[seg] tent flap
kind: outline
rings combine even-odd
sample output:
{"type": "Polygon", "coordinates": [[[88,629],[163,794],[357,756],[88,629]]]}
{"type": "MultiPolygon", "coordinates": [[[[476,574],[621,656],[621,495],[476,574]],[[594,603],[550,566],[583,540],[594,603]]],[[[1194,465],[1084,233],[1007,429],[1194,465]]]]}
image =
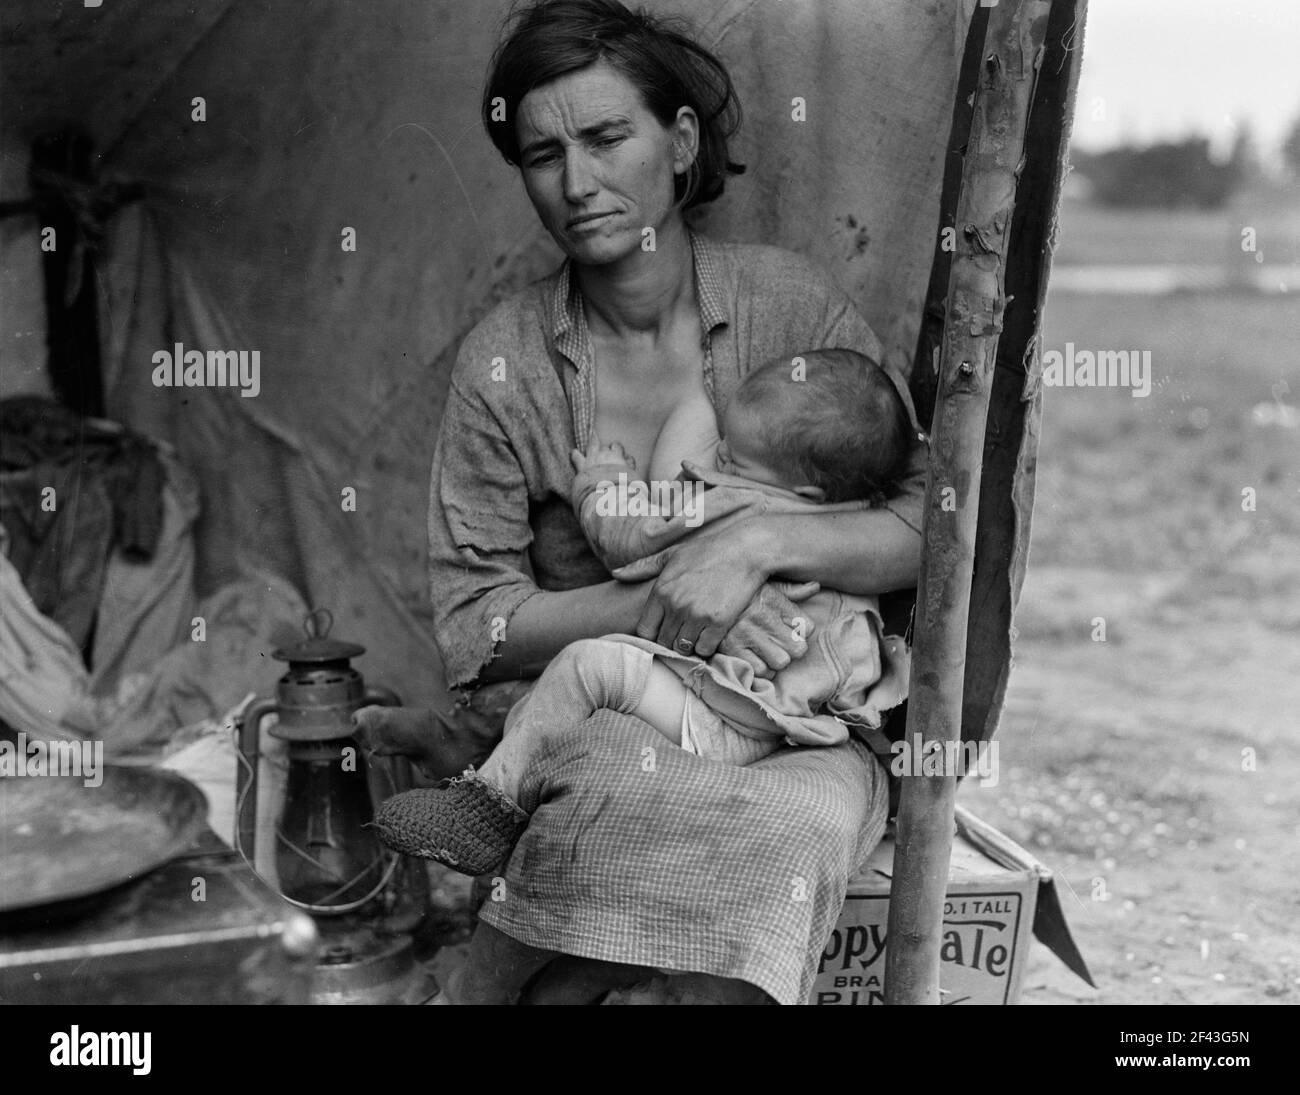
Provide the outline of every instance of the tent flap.
{"type": "MultiPolygon", "coordinates": [[[[26,152],[36,134],[75,123],[101,152],[100,178],[144,185],[146,200],[114,221],[101,269],[108,414],[172,442],[201,484],[198,590],[207,593],[255,562],[293,581],[309,604],[333,610],[336,633],[369,647],[360,669],[413,703],[436,702],[444,692],[428,627],[424,521],[428,472],[447,379],[460,340],[495,302],[553,268],[559,255],[536,221],[515,172],[501,161],[483,133],[477,111],[484,72],[507,3],[344,2],[306,7],[253,0],[166,7],[122,0],[96,8],[18,0],[5,5],[0,61],[4,74],[4,198],[24,196],[26,152]],[[152,384],[154,355],[179,343],[188,349],[259,352],[261,390],[166,388],[152,384]]],[[[685,16],[732,69],[747,119],[733,157],[749,168],[699,221],[706,233],[794,248],[821,264],[857,301],[897,366],[910,369],[926,294],[960,51],[974,3],[864,5],[858,0],[782,2],[658,0],[651,11],[685,16]]],[[[40,330],[41,319],[5,311],[4,325],[40,330]]]]}

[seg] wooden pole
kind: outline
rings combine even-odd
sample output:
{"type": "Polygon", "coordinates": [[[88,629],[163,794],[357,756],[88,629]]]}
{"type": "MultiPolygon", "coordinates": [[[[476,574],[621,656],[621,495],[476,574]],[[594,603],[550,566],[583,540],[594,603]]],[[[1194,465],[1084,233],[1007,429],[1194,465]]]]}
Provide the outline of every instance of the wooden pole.
{"type": "MultiPolygon", "coordinates": [[[[922,752],[960,742],[968,622],[986,423],[1005,305],[1003,276],[1036,74],[1043,57],[1051,0],[995,0],[990,6],[985,49],[959,200],[935,410],[909,699],[907,743],[920,739],[922,752]]],[[[946,767],[941,775],[903,775],[897,829],[886,952],[886,1003],[896,1004],[938,1004],[943,910],[954,829],[955,772],[946,767]]]]}

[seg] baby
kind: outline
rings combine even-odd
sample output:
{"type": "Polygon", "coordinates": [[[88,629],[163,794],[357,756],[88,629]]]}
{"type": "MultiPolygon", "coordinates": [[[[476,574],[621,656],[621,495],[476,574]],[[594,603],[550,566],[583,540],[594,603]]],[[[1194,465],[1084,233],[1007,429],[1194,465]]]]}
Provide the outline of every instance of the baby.
{"type": "MultiPolygon", "coordinates": [[[[383,804],[375,823],[388,846],[476,875],[491,869],[508,853],[528,819],[518,800],[524,774],[542,739],[581,723],[603,707],[638,717],[671,744],[705,759],[745,766],[786,745],[834,745],[847,741],[850,722],[879,728],[885,712],[907,697],[907,650],[898,637],[884,637],[876,598],[818,589],[810,582],[801,593],[794,629],[808,644],[806,653],[770,676],[758,676],[746,659],[718,652],[705,661],[684,640],[676,650],[628,634],[578,641],[564,647],[506,719],[503,741],[482,766],[443,787],[408,791],[383,804]]],[[[758,514],[859,510],[882,503],[907,466],[911,437],[908,414],[890,378],[871,359],[850,350],[822,350],[768,363],[746,376],[726,408],[718,440],[711,409],[685,407],[659,434],[695,432],[694,440],[675,451],[712,451],[712,469],[687,461],[676,481],[644,484],[621,446],[593,439],[586,454],[575,451],[572,502],[594,551],[622,580],[645,580],[663,564],[655,553],[703,525],[719,526],[758,514]]]]}

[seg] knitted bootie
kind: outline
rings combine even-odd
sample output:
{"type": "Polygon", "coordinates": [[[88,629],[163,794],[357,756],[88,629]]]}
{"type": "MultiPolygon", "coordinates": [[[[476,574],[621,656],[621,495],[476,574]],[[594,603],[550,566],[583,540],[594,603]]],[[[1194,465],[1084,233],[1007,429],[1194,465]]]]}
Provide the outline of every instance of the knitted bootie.
{"type": "Polygon", "coordinates": [[[446,787],[409,790],[384,801],[377,812],[373,823],[385,845],[396,852],[437,861],[466,875],[479,875],[494,869],[511,850],[528,821],[529,815],[492,784],[479,778],[471,768],[463,776],[449,781],[446,787]]]}

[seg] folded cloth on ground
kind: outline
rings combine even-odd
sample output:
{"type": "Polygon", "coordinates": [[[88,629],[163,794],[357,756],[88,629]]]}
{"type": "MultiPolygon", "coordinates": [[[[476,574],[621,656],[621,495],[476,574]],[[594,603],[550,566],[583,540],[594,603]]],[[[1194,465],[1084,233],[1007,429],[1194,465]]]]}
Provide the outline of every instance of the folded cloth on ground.
{"type": "Polygon", "coordinates": [[[93,735],[101,720],[101,708],[90,695],[90,677],[77,647],[62,628],[39,611],[7,556],[7,534],[0,524],[0,719],[15,729],[42,740],[70,739],[93,735]]]}
{"type": "Polygon", "coordinates": [[[62,627],[79,647],[85,649],[91,636],[110,554],[115,550],[134,562],[151,559],[163,526],[165,472],[153,443],[112,423],[85,419],[54,401],[28,395],[0,400],[0,517],[10,534],[10,558],[38,609],[62,627]]]}
{"type": "Polygon", "coordinates": [[[38,611],[8,559],[0,553],[0,719],[36,738],[94,737],[104,741],[109,760],[158,754],[181,728],[224,713],[245,694],[271,695],[283,668],[267,655],[278,646],[294,641],[307,608],[296,590],[281,578],[267,574],[230,583],[196,605],[193,611],[205,621],[204,641],[192,641],[188,634],[145,671],[126,674],[98,692],[74,644],[60,627],[38,611]]]}
{"type": "Polygon", "coordinates": [[[737,978],[754,984],[785,1005],[807,1002],[822,950],[842,907],[849,876],[883,836],[887,809],[887,773],[865,747],[855,741],[831,748],[784,749],[743,769],[721,765],[668,746],[660,735],[638,720],[603,709],[572,731],[547,737],[523,782],[519,804],[533,815],[505,869],[505,900],[485,902],[480,919],[525,944],[604,961],[737,978]]]}

